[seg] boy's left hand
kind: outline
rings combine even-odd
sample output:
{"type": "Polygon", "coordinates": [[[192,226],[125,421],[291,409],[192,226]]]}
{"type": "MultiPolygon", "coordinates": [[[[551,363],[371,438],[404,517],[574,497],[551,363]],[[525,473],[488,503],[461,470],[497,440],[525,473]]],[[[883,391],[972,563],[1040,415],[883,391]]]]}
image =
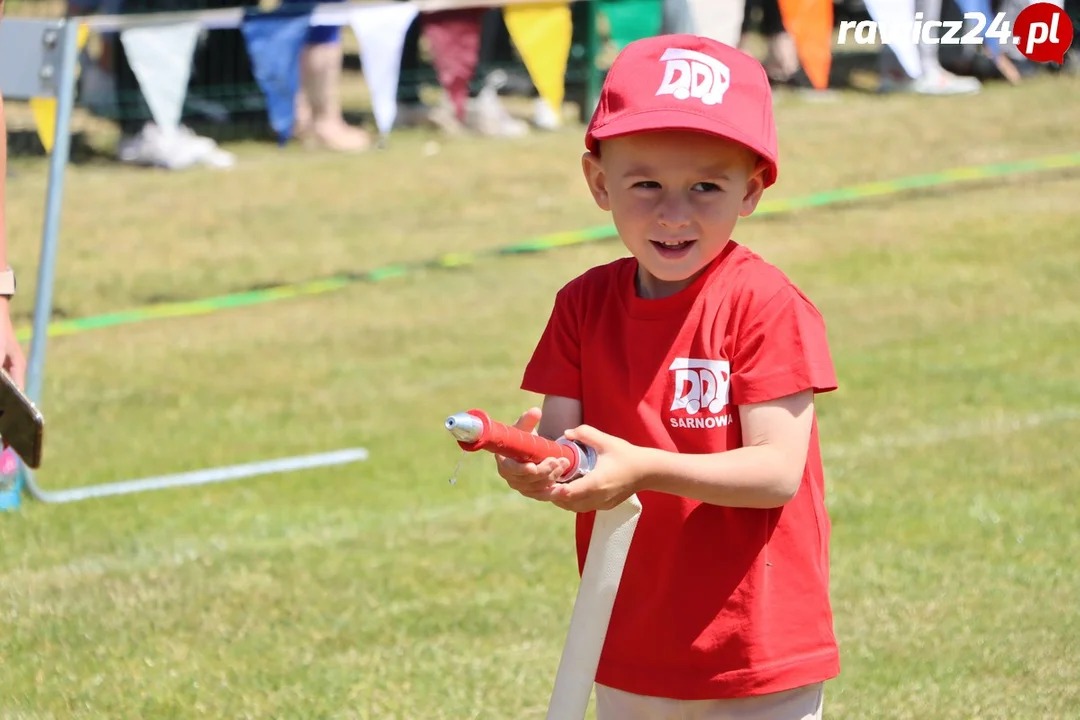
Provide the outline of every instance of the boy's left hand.
{"type": "Polygon", "coordinates": [[[613,509],[638,491],[642,476],[640,455],[642,449],[614,436],[604,433],[588,425],[582,425],[564,432],[567,438],[591,446],[597,454],[596,466],[589,474],[570,482],[560,483],[551,489],[548,500],[563,509],[579,513],[613,509]]]}

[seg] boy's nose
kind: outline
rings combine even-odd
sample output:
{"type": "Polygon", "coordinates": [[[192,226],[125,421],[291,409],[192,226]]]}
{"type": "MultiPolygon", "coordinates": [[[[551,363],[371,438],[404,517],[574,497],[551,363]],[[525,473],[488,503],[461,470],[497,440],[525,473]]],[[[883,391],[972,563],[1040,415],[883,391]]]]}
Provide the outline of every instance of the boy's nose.
{"type": "Polygon", "coordinates": [[[682,197],[678,195],[671,195],[664,198],[659,207],[658,220],[662,227],[670,229],[684,227],[690,223],[691,217],[691,211],[690,204],[682,197]]]}

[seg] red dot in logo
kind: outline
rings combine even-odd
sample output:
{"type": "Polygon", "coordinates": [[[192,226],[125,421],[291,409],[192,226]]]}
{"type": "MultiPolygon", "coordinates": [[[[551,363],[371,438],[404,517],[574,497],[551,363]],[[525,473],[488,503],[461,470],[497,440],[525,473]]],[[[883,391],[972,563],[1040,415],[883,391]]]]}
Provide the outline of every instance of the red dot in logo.
{"type": "Polygon", "coordinates": [[[1063,9],[1050,2],[1037,2],[1028,6],[1018,14],[1013,30],[1013,42],[1024,56],[1034,62],[1052,62],[1062,63],[1074,37],[1074,31],[1071,20],[1063,9]]]}

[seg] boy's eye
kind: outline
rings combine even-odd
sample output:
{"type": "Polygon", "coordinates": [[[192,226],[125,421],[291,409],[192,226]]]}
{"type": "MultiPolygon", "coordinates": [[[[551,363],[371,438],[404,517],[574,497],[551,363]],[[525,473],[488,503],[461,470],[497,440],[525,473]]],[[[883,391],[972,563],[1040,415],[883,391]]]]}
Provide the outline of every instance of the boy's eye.
{"type": "MultiPolygon", "coordinates": [[[[691,190],[698,192],[717,192],[722,189],[716,183],[710,182],[698,182],[691,186],[691,190]]],[[[654,181],[640,181],[633,184],[633,188],[650,189],[661,189],[661,183],[654,181]]]]}

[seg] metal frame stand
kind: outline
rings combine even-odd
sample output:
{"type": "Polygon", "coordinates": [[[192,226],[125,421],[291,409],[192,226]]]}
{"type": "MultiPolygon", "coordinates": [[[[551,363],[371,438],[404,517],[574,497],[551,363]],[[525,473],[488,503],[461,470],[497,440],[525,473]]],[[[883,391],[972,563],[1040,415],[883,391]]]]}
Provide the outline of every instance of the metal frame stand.
{"type": "MultiPolygon", "coordinates": [[[[33,320],[33,325],[26,380],[26,394],[36,405],[41,403],[47,335],[52,308],[53,289],[66,166],[70,152],[70,124],[74,104],[78,22],[66,19],[32,19],[8,18],[0,22],[0,90],[5,98],[28,100],[34,98],[55,98],[57,103],[54,141],[49,160],[49,173],[33,320]]],[[[23,485],[35,496],[41,496],[41,490],[34,481],[32,471],[21,464],[15,484],[0,497],[0,509],[19,508],[23,485]]]]}

